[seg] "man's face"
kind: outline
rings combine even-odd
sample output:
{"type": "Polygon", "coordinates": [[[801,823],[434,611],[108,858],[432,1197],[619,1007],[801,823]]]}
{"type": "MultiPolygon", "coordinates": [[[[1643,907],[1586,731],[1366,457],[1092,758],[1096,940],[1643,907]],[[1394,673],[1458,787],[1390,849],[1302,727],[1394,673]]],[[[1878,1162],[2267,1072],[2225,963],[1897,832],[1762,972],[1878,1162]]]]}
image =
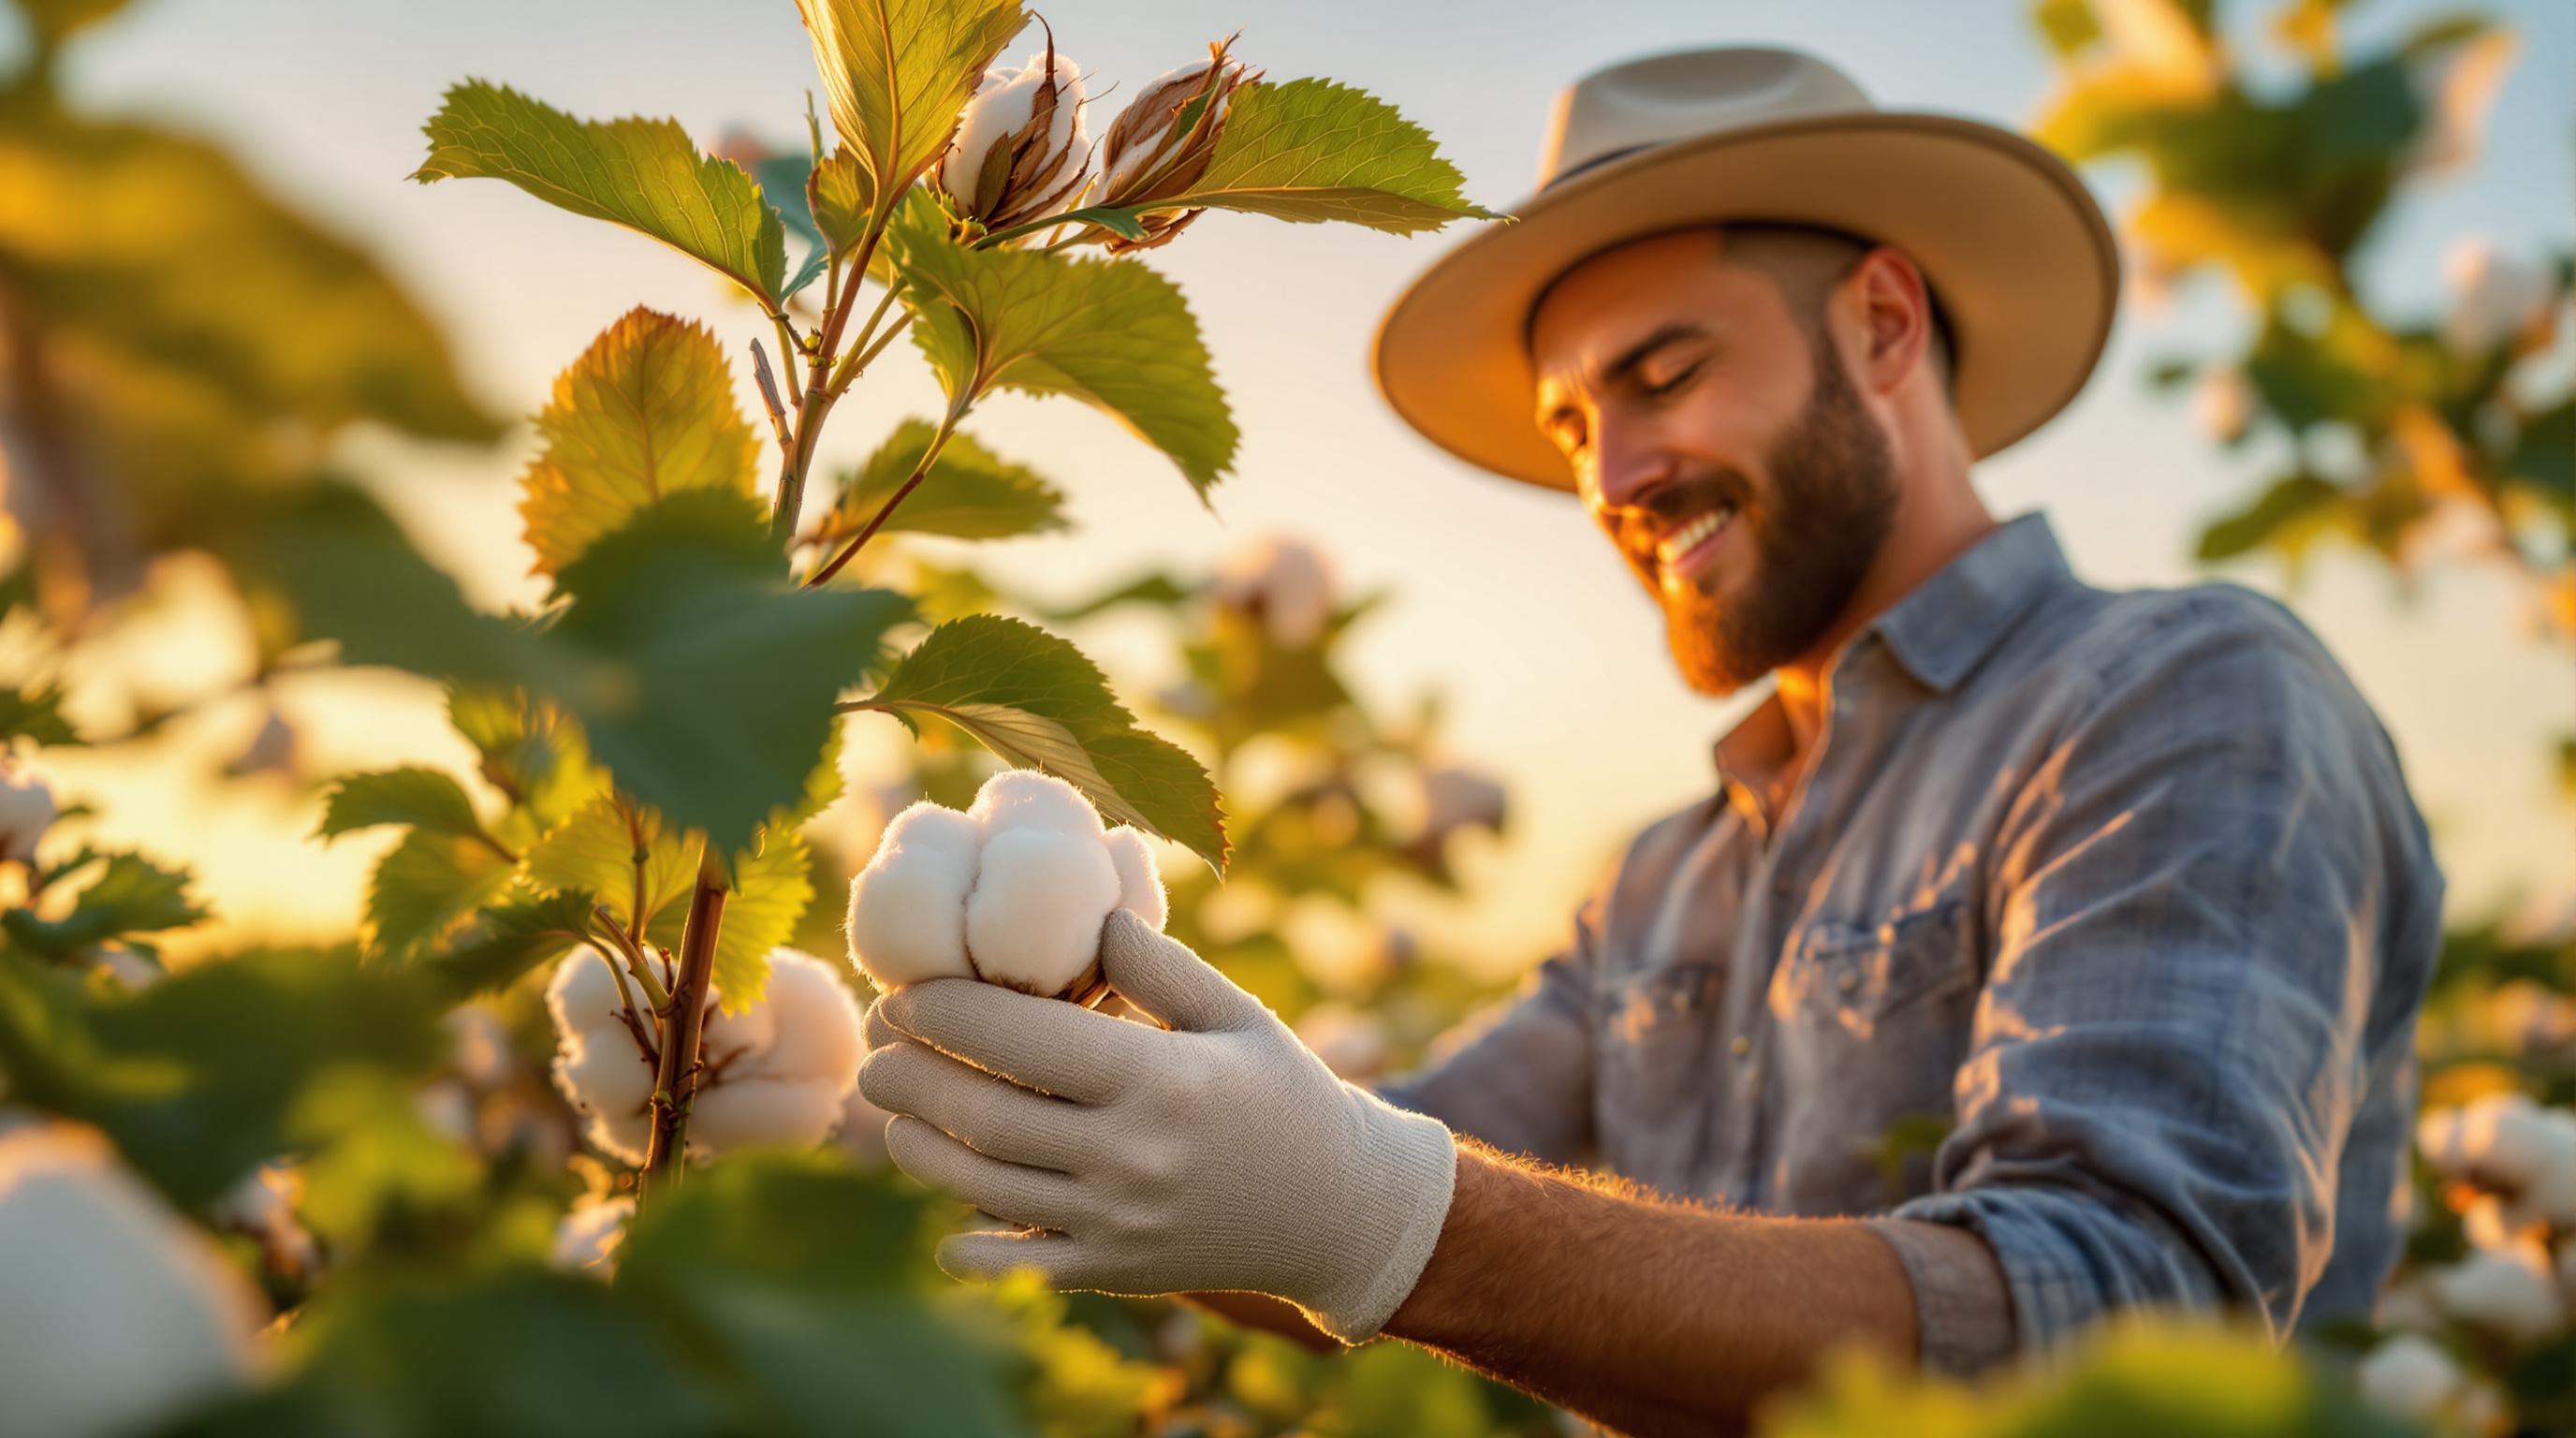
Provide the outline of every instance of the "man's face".
{"type": "Polygon", "coordinates": [[[1769,270],[1722,262],[1727,237],[1709,230],[1642,239],[1591,258],[1558,280],[1532,316],[1538,423],[1574,466],[1583,503],[1662,606],[1674,656],[1693,689],[1719,695],[1741,688],[1814,647],[1849,603],[1893,522],[1897,490],[1887,443],[1821,331],[1816,343],[1769,270]]]}

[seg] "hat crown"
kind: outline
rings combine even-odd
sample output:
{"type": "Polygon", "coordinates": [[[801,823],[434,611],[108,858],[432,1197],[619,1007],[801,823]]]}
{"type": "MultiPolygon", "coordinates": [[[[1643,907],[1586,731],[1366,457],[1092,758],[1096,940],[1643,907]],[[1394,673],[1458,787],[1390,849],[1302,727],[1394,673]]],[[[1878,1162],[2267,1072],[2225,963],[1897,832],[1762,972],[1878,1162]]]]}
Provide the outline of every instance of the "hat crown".
{"type": "Polygon", "coordinates": [[[1627,61],[1588,74],[1558,94],[1542,146],[1537,181],[1538,188],[1615,157],[1659,144],[1799,115],[1874,109],[1870,100],[1853,80],[1825,61],[1800,51],[1767,47],[1725,47],[1660,54],[1627,61]]]}

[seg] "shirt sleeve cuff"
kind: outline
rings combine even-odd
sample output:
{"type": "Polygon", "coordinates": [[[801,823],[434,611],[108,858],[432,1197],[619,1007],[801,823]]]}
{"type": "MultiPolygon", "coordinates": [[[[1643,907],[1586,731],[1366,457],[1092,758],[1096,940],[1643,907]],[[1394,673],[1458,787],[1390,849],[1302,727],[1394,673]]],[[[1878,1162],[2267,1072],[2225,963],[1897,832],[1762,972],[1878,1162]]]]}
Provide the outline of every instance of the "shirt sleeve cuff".
{"type": "Polygon", "coordinates": [[[1956,1377],[1974,1376],[2018,1354],[2010,1287],[1996,1255],[1984,1240],[1963,1227],[1900,1218],[1867,1220],[1866,1226],[1894,1248],[1909,1278],[1916,1305],[1919,1362],[1929,1371],[1956,1377]]]}

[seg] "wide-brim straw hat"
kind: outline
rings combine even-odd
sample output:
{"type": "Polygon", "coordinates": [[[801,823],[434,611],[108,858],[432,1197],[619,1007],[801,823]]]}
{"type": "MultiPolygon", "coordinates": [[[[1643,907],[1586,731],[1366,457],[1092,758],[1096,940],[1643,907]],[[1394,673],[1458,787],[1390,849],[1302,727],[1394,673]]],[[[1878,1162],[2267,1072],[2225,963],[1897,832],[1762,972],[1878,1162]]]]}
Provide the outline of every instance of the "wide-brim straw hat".
{"type": "Polygon", "coordinates": [[[1552,281],[1586,258],[1635,238],[1729,220],[1819,226],[1903,249],[1923,271],[1953,340],[1956,407],[1972,454],[1988,456],[2036,429],[2080,392],[2107,339],[2119,290],[2118,248],[2098,205],[2065,161],[2018,133],[1961,117],[1879,111],[1852,80],[1818,58],[1787,49],[1731,47],[1659,55],[1618,64],[1582,78],[1557,98],[1533,196],[1514,209],[1517,222],[1485,226],[1445,252],[1400,295],[1383,319],[1373,347],[1377,385],[1398,414],[1436,444],[1474,465],[1533,484],[1572,490],[1572,468],[1533,423],[1534,373],[1524,336],[1530,308],[1552,281]]]}

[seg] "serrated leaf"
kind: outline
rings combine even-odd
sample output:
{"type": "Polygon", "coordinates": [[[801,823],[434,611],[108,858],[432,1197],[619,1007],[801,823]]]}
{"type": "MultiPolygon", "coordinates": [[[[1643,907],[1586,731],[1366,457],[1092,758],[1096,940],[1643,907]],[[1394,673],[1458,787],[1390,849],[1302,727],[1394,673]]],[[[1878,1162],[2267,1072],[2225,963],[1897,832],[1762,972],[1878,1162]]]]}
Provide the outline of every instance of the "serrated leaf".
{"type": "Polygon", "coordinates": [[[559,892],[586,891],[630,929],[648,926],[691,890],[698,868],[696,852],[658,813],[608,795],[592,800],[528,851],[522,866],[527,880],[540,888],[559,892]],[[639,889],[636,856],[643,853],[640,916],[635,902],[639,889]]]}
{"type": "Polygon", "coordinates": [[[191,877],[185,870],[166,868],[131,852],[85,853],[46,875],[47,886],[102,859],[103,866],[60,919],[40,919],[33,908],[17,907],[0,914],[0,923],[14,942],[50,956],[67,956],[127,935],[184,927],[202,920],[206,913],[186,893],[191,877]]]}
{"type": "Polygon", "coordinates": [[[858,707],[893,713],[910,725],[922,714],[944,718],[1014,765],[1044,769],[1076,785],[1114,822],[1124,822],[1187,846],[1222,873],[1229,850],[1218,793],[1205,771],[1187,752],[1136,727],[1130,713],[1115,699],[1102,672],[1072,644],[1017,620],[982,614],[940,625],[900,662],[881,690],[858,707]]]}
{"type": "Polygon", "coordinates": [[[703,154],[675,121],[630,117],[604,122],[584,121],[510,89],[477,80],[451,87],[440,111],[424,126],[432,147],[413,179],[426,183],[449,178],[500,178],[558,207],[637,230],[696,258],[773,307],[779,302],[785,276],[784,225],[749,174],[733,162],[703,154]]]}
{"type": "Polygon", "coordinates": [[[953,244],[922,212],[908,208],[890,231],[898,268],[910,284],[903,299],[916,315],[913,336],[939,376],[953,405],[995,387],[1075,397],[1105,412],[1172,459],[1202,496],[1232,465],[1240,438],[1193,316],[1178,289],[1157,271],[1132,259],[1072,258],[1025,250],[975,250],[953,244]]]}
{"type": "Polygon", "coordinates": [[[1343,221],[1401,235],[1432,230],[1458,218],[1508,219],[1462,198],[1460,171],[1439,154],[1431,134],[1363,90],[1318,77],[1278,83],[1256,82],[1235,91],[1209,169],[1182,195],[1127,209],[1130,214],[1198,208],[1231,209],[1297,222],[1343,221]]]}
{"type": "Polygon", "coordinates": [[[0,687],[0,746],[21,739],[37,745],[72,745],[80,743],[77,733],[60,711],[64,692],[59,685],[48,682],[12,689],[0,687]]]}
{"type": "Polygon", "coordinates": [[[798,0],[840,140],[859,159],[880,197],[900,191],[928,169],[946,149],[966,103],[999,52],[1025,22],[1018,0],[798,0]]]}
{"type": "Polygon", "coordinates": [[[370,880],[363,933],[369,953],[405,959],[421,948],[438,942],[476,910],[495,899],[510,883],[514,868],[481,842],[425,829],[416,829],[380,860],[370,880]]]}
{"type": "Polygon", "coordinates": [[[552,397],[535,421],[546,447],[525,474],[521,513],[538,572],[553,575],[644,507],[669,494],[702,487],[755,493],[759,439],[734,402],[733,375],[713,335],[701,326],[638,306],[608,328],[554,382],[552,397]]]}
{"type": "Polygon", "coordinates": [[[457,998],[505,988],[527,972],[552,961],[589,938],[594,897],[588,890],[568,889],[545,895],[522,897],[481,909],[442,951],[423,960],[422,967],[437,978],[446,991],[457,998]]]}
{"type": "Polygon", "coordinates": [[[453,683],[448,688],[448,716],[453,727],[477,750],[482,777],[522,808],[540,831],[559,823],[604,788],[604,779],[588,761],[588,746],[581,732],[557,708],[531,698],[522,690],[453,683]]]}
{"type": "Polygon", "coordinates": [[[733,886],[727,897],[713,961],[713,980],[725,1011],[737,1014],[762,995],[768,977],[770,951],[789,940],[816,892],[812,877],[812,855],[804,840],[792,830],[771,830],[758,850],[737,855],[732,866],[733,886]]]}
{"type": "Polygon", "coordinates": [[[874,179],[846,144],[836,147],[820,166],[814,168],[806,184],[812,220],[827,244],[837,251],[848,251],[859,243],[873,210],[876,195],[874,179]]]}
{"type": "MultiPolygon", "coordinates": [[[[881,532],[912,532],[968,539],[996,539],[1067,529],[1061,493],[1026,466],[1006,461],[961,431],[948,438],[921,484],[893,511],[881,532]]],[[[906,419],[842,486],[830,522],[835,532],[857,532],[914,473],[937,428],[931,420],[906,419]]]]}
{"type": "Polygon", "coordinates": [[[325,797],[325,811],[315,836],[326,840],[357,829],[388,824],[412,825],[459,837],[478,838],[483,832],[469,796],[453,778],[439,771],[416,766],[348,775],[336,780],[325,797]]]}

